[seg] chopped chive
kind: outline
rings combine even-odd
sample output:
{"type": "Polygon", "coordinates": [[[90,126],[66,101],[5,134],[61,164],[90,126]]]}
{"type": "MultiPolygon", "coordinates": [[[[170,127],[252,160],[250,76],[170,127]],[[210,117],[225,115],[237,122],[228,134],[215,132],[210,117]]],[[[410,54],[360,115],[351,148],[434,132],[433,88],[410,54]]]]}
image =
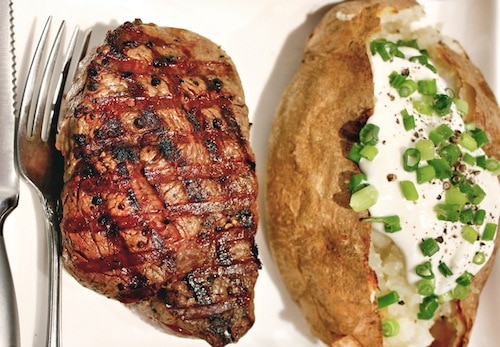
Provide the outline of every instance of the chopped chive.
{"type": "Polygon", "coordinates": [[[441,158],[438,158],[429,160],[428,159],[428,163],[434,168],[435,172],[435,177],[440,179],[444,179],[449,178],[452,176],[452,169],[445,159],[441,158]]]}
{"type": "Polygon", "coordinates": [[[440,262],[438,266],[438,269],[443,276],[448,277],[452,275],[453,275],[453,273],[451,269],[450,269],[446,263],[442,262],[440,262]]]}
{"type": "Polygon", "coordinates": [[[476,211],[474,215],[474,221],[473,219],[474,224],[479,226],[483,224],[486,216],[486,212],[484,209],[480,209],[476,211]]]}
{"type": "Polygon", "coordinates": [[[435,154],[435,147],[433,142],[429,139],[421,139],[416,142],[415,147],[415,148],[420,152],[421,160],[430,160],[434,158],[435,154]]]}
{"type": "Polygon", "coordinates": [[[349,182],[349,190],[351,194],[354,193],[367,185],[367,176],[363,173],[359,173],[353,176],[352,176],[349,182]]]}
{"type": "Polygon", "coordinates": [[[466,204],[468,200],[466,195],[460,191],[460,189],[456,187],[451,187],[445,191],[445,203],[451,205],[457,205],[461,208],[466,204]]]}
{"type": "Polygon", "coordinates": [[[392,87],[398,89],[406,79],[406,77],[395,71],[392,71],[390,75],[389,76],[389,82],[392,87]]]}
{"type": "Polygon", "coordinates": [[[436,94],[433,99],[432,108],[435,110],[438,115],[443,116],[449,113],[452,102],[453,99],[449,96],[445,94],[436,94]]]}
{"type": "Polygon", "coordinates": [[[470,130],[471,135],[474,139],[476,142],[478,148],[480,148],[484,145],[488,143],[489,143],[489,139],[485,131],[481,129],[477,128],[470,130]]]}
{"type": "Polygon", "coordinates": [[[469,110],[468,104],[465,100],[461,99],[455,99],[455,103],[458,113],[463,116],[463,115],[467,115],[469,110]]]}
{"type": "Polygon", "coordinates": [[[448,221],[452,222],[456,222],[459,220],[460,216],[460,212],[461,206],[457,204],[438,204],[433,208],[436,213],[438,220],[448,221]]]}
{"type": "Polygon", "coordinates": [[[420,114],[425,115],[432,115],[434,111],[431,104],[430,103],[425,101],[426,100],[413,100],[412,105],[413,103],[413,106],[420,114]]]}
{"type": "Polygon", "coordinates": [[[420,152],[415,148],[407,148],[403,154],[403,166],[404,170],[409,171],[413,171],[417,170],[420,160],[420,152]]]}
{"type": "Polygon", "coordinates": [[[465,132],[461,134],[459,138],[459,142],[461,146],[470,151],[473,151],[477,149],[478,147],[476,140],[470,134],[466,132],[465,132]]]}
{"type": "Polygon", "coordinates": [[[487,223],[485,227],[483,232],[482,239],[484,241],[493,241],[495,238],[495,236],[497,228],[497,224],[493,223],[487,223]]]}
{"type": "Polygon", "coordinates": [[[467,271],[466,271],[456,279],[456,283],[460,285],[465,287],[470,285],[474,277],[472,274],[467,271]]]}
{"type": "Polygon", "coordinates": [[[481,265],[485,263],[486,259],[484,252],[478,252],[474,255],[473,259],[473,263],[477,265],[481,265]]]}
{"type": "Polygon", "coordinates": [[[354,162],[359,163],[362,157],[360,154],[360,152],[363,148],[364,146],[359,143],[354,143],[348,153],[347,157],[354,162]]]}
{"type": "Polygon", "coordinates": [[[471,203],[477,205],[485,198],[486,194],[482,188],[477,184],[473,184],[475,185],[471,186],[471,190],[466,193],[468,198],[471,203]]]}
{"type": "Polygon", "coordinates": [[[400,331],[400,326],[397,320],[393,319],[384,319],[382,323],[382,333],[384,337],[389,338],[387,337],[392,337],[398,335],[400,331]]]}
{"type": "Polygon", "coordinates": [[[430,279],[434,278],[434,274],[432,270],[432,264],[428,261],[427,261],[417,265],[415,270],[417,275],[422,278],[426,279],[430,279]]]}
{"type": "Polygon", "coordinates": [[[360,150],[359,154],[364,158],[370,161],[374,161],[373,160],[376,156],[378,154],[378,150],[377,147],[370,145],[364,145],[364,147],[360,150]]]}
{"type": "Polygon", "coordinates": [[[368,123],[360,130],[359,137],[361,144],[375,146],[378,142],[378,136],[380,128],[376,125],[371,123],[368,123]]]}
{"type": "Polygon", "coordinates": [[[467,241],[472,244],[476,241],[478,240],[478,236],[479,236],[478,232],[472,227],[468,225],[464,225],[462,229],[462,237],[467,241]]]}
{"type": "Polygon", "coordinates": [[[474,212],[472,209],[468,208],[469,209],[464,209],[460,211],[460,215],[459,219],[461,223],[465,224],[469,224],[473,223],[474,219],[474,212]]]}
{"type": "Polygon", "coordinates": [[[418,294],[424,296],[428,296],[434,293],[435,288],[433,280],[427,279],[420,279],[417,283],[417,288],[418,294]]]}
{"type": "Polygon", "coordinates": [[[400,297],[399,298],[399,293],[396,291],[392,291],[390,292],[377,298],[378,309],[379,308],[383,308],[398,302],[400,297]]]}
{"type": "Polygon", "coordinates": [[[484,169],[486,169],[486,161],[487,159],[485,155],[480,155],[476,157],[476,165],[484,169]]]}
{"type": "Polygon", "coordinates": [[[375,217],[365,218],[363,221],[371,222],[376,223],[383,223],[384,229],[385,231],[389,233],[393,233],[402,230],[401,226],[400,225],[400,220],[399,216],[395,215],[390,215],[392,216],[375,217]]]}
{"type": "Polygon", "coordinates": [[[450,166],[453,166],[460,157],[461,153],[460,149],[457,145],[453,144],[447,144],[438,150],[438,154],[444,159],[447,161],[450,166]]]}
{"type": "Polygon", "coordinates": [[[415,120],[414,116],[409,114],[407,110],[405,109],[404,109],[399,113],[401,113],[403,121],[403,125],[406,131],[408,131],[413,129],[416,127],[415,120]]]}
{"type": "Polygon", "coordinates": [[[368,185],[352,194],[350,200],[350,205],[352,209],[356,212],[360,212],[365,210],[369,208],[375,204],[378,198],[378,193],[372,185],[368,185]]]}
{"type": "Polygon", "coordinates": [[[423,240],[419,245],[419,247],[422,252],[424,256],[426,256],[430,257],[438,252],[440,248],[437,242],[432,238],[430,238],[423,240]]]}
{"type": "Polygon", "coordinates": [[[414,80],[407,79],[401,83],[400,84],[398,88],[398,94],[402,97],[407,97],[414,93],[417,89],[417,84],[414,80]]]}
{"type": "Polygon", "coordinates": [[[427,166],[418,167],[416,170],[416,180],[418,184],[422,184],[428,182],[429,182],[434,178],[436,177],[436,172],[433,166],[429,165],[425,165],[427,166]]]}
{"type": "Polygon", "coordinates": [[[404,181],[400,181],[400,188],[405,199],[409,201],[414,201],[418,200],[419,195],[413,182],[406,180],[402,180],[404,181]]]}
{"type": "Polygon", "coordinates": [[[433,317],[435,312],[439,306],[438,300],[436,295],[432,295],[425,297],[422,302],[419,306],[419,312],[417,316],[419,319],[424,320],[429,320],[433,317]]]}
{"type": "Polygon", "coordinates": [[[470,292],[470,286],[464,286],[457,284],[453,290],[452,293],[453,298],[458,300],[465,299],[468,295],[470,292]]]}
{"type": "Polygon", "coordinates": [[[415,39],[405,40],[401,40],[401,39],[396,42],[396,45],[399,47],[403,46],[406,47],[416,48],[414,49],[420,50],[418,45],[418,41],[415,39]]]}
{"type": "Polygon", "coordinates": [[[500,165],[499,161],[493,158],[487,158],[485,162],[485,169],[491,172],[494,172],[500,169],[500,165]]]}
{"type": "Polygon", "coordinates": [[[418,89],[419,93],[426,95],[433,95],[437,94],[437,86],[435,78],[430,80],[422,80],[418,81],[418,89]]]}
{"type": "Polygon", "coordinates": [[[463,155],[462,160],[467,164],[472,166],[476,164],[476,158],[470,154],[466,152],[463,155]]]}

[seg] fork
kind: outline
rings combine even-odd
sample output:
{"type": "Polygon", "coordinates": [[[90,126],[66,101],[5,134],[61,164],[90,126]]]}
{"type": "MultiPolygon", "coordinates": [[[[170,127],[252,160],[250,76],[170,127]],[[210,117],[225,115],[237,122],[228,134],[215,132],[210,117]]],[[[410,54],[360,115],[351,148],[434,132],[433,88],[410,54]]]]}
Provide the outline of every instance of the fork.
{"type": "Polygon", "coordinates": [[[75,50],[76,44],[80,35],[78,26],[76,27],[66,48],[66,53],[64,57],[61,48],[65,24],[62,20],[44,65],[41,63],[45,53],[52,17],[48,17],[39,40],[28,72],[21,102],[19,107],[17,137],[16,135],[17,164],[22,177],[30,184],[38,196],[45,213],[45,229],[47,233],[49,265],[48,302],[46,334],[46,346],[54,347],[61,346],[61,246],[59,222],[60,218],[60,193],[62,188],[63,172],[63,157],[55,148],[55,140],[59,113],[68,81],[72,81],[76,65],[86,53],[90,37],[90,29],[84,36],[79,49],[75,50]],[[74,62],[76,55],[80,55],[78,61],[74,62]]]}

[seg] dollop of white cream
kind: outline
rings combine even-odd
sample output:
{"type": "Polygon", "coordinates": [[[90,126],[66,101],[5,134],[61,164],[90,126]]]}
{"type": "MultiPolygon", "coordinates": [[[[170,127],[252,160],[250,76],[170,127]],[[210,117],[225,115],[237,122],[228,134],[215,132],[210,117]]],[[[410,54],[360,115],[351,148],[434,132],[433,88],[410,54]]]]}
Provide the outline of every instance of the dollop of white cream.
{"type": "MultiPolygon", "coordinates": [[[[442,180],[434,179],[430,183],[416,184],[415,172],[404,171],[402,157],[405,150],[410,147],[414,147],[417,139],[428,138],[430,131],[443,123],[455,130],[465,131],[465,124],[455,105],[452,105],[450,114],[443,117],[436,115],[421,115],[413,106],[412,101],[422,96],[417,92],[403,99],[389,83],[389,75],[393,72],[409,71],[408,78],[415,81],[433,79],[437,80],[438,93],[445,94],[448,85],[439,75],[417,62],[409,62],[408,57],[420,55],[417,49],[401,48],[406,58],[395,58],[384,62],[378,53],[370,57],[374,76],[375,107],[374,113],[367,121],[379,126],[378,154],[372,162],[362,158],[360,168],[367,176],[368,183],[374,186],[379,194],[379,200],[368,210],[373,217],[399,215],[402,230],[394,233],[385,233],[382,223],[373,223],[373,228],[378,232],[384,233],[392,239],[404,254],[409,282],[415,284],[421,278],[415,273],[416,266],[430,260],[435,276],[435,293],[439,295],[447,292],[456,286],[456,279],[466,271],[474,275],[480,270],[481,266],[473,263],[473,257],[478,252],[483,252],[488,260],[494,250],[494,242],[478,240],[472,244],[464,239],[462,235],[463,224],[438,220],[434,209],[437,204],[443,203],[445,192],[442,180]],[[414,182],[419,195],[418,201],[407,201],[402,194],[399,183],[402,179],[414,182]],[[438,240],[440,250],[431,257],[424,256],[418,245],[426,238],[438,240]],[[415,117],[416,128],[409,131],[405,130],[400,112],[405,109],[415,117]],[[438,266],[440,262],[445,262],[454,274],[447,278],[439,273],[438,266]],[[389,174],[397,179],[388,179],[389,174]]],[[[487,194],[478,207],[487,211],[485,222],[480,226],[473,226],[481,235],[486,223],[498,223],[500,212],[500,185],[497,177],[478,167],[473,168],[481,172],[475,176],[475,182],[480,185],[487,194]]],[[[479,149],[470,154],[476,155],[485,154],[479,149]]]]}

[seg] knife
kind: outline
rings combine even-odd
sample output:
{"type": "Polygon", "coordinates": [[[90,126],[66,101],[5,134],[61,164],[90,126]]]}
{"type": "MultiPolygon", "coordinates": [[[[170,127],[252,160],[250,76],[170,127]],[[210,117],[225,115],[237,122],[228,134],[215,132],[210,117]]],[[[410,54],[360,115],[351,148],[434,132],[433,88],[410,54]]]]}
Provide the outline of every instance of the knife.
{"type": "Polygon", "coordinates": [[[0,0],[0,131],[0,259],[0,346],[16,347],[20,345],[19,327],[17,305],[13,281],[6,250],[3,229],[4,223],[7,216],[18,204],[19,188],[19,181],[15,165],[15,151],[14,147],[15,133],[15,108],[14,104],[15,90],[14,78],[15,74],[14,65],[12,0],[0,0]]]}

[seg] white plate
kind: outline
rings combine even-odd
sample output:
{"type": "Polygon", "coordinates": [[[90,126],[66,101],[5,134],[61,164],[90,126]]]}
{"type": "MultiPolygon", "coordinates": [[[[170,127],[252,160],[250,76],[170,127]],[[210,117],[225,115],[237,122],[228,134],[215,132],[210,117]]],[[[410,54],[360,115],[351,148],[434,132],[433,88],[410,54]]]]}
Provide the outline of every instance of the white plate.
{"type": "MultiPolygon", "coordinates": [[[[197,32],[220,44],[235,61],[245,89],[247,102],[253,124],[251,140],[257,156],[258,172],[262,188],[264,184],[263,168],[265,164],[267,138],[274,111],[283,90],[301,59],[303,44],[311,29],[325,11],[326,0],[251,0],[245,1],[223,0],[146,0],[142,1],[120,0],[14,0],[17,61],[20,79],[25,76],[35,40],[47,16],[53,14],[55,23],[66,18],[69,29],[78,24],[82,29],[94,27],[94,42],[102,40],[106,29],[136,18],[166,26],[182,27],[197,32]]],[[[64,273],[63,282],[63,344],[70,347],[105,346],[206,346],[205,342],[168,335],[156,330],[130,312],[118,302],[107,299],[80,286],[73,278],[64,273]]],[[[16,286],[21,324],[22,346],[42,346],[44,338],[44,304],[47,273],[41,211],[29,188],[23,184],[20,205],[7,220],[5,234],[16,286]]],[[[239,341],[238,346],[318,346],[323,345],[311,336],[296,305],[290,301],[270,257],[261,227],[257,240],[263,265],[256,288],[256,321],[254,327],[239,341]]],[[[429,0],[422,2],[428,7],[429,22],[442,22],[444,32],[460,40],[476,64],[481,68],[490,84],[499,96],[500,68],[494,64],[500,59],[500,31],[495,25],[500,13],[495,0],[482,0],[480,7],[475,0],[429,0]]],[[[500,341],[500,297],[494,290],[500,287],[500,262],[497,262],[483,294],[470,346],[491,346],[493,341],[500,341]]]]}

